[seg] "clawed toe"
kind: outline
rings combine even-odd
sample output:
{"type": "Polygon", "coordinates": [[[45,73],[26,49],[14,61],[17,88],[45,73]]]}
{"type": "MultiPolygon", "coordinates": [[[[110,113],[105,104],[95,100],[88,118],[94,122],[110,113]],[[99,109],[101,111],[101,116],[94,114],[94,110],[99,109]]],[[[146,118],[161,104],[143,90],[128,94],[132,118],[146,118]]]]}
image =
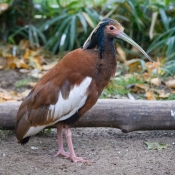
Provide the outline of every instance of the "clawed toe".
{"type": "Polygon", "coordinates": [[[79,157],[73,156],[75,157],[70,157],[70,158],[73,162],[78,163],[76,162],[88,163],[89,161],[82,158],[83,157],[79,157]]]}
{"type": "Polygon", "coordinates": [[[62,157],[69,158],[70,156],[70,154],[66,152],[62,151],[63,152],[59,151],[58,150],[57,154],[54,155],[54,158],[60,156],[64,156],[62,157]]]}

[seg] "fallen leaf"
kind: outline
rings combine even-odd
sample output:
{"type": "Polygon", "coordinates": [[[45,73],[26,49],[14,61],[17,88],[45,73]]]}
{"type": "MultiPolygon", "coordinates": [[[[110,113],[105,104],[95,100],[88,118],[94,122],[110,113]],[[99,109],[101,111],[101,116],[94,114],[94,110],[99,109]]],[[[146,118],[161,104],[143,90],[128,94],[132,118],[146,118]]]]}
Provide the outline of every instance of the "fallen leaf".
{"type": "Polygon", "coordinates": [[[0,102],[9,101],[17,101],[19,98],[18,93],[14,91],[8,91],[4,89],[0,88],[0,100],[1,98],[0,102]]]}
{"type": "Polygon", "coordinates": [[[28,85],[32,87],[33,87],[38,83],[36,82],[28,82],[28,85]]]}
{"type": "Polygon", "coordinates": [[[55,62],[47,65],[43,65],[42,67],[44,71],[45,69],[47,71],[54,67],[58,62],[55,62]]]}
{"type": "Polygon", "coordinates": [[[129,68],[129,72],[132,73],[139,73],[143,71],[144,69],[145,71],[145,64],[144,60],[137,59],[133,59],[128,61],[127,60],[127,64],[129,68]]]}
{"type": "Polygon", "coordinates": [[[169,80],[164,83],[170,88],[175,88],[175,79],[171,79],[173,80],[169,80]]]}
{"type": "Polygon", "coordinates": [[[168,98],[170,95],[170,93],[167,93],[163,92],[165,93],[160,93],[158,97],[161,98],[168,98]]]}
{"type": "Polygon", "coordinates": [[[28,50],[29,46],[30,48],[30,41],[25,39],[22,39],[21,41],[20,39],[19,48],[22,50],[28,50]],[[27,49],[26,49],[26,48],[27,48],[27,49]]]}
{"type": "Polygon", "coordinates": [[[148,91],[149,87],[147,84],[135,84],[131,87],[131,91],[137,93],[144,93],[148,91]]]}
{"type": "Polygon", "coordinates": [[[19,69],[19,72],[24,73],[29,73],[31,71],[27,69],[19,69]]]}
{"type": "Polygon", "coordinates": [[[32,71],[28,74],[32,77],[37,78],[41,78],[43,76],[43,72],[42,74],[41,70],[34,68],[36,69],[30,70],[32,71]]]}
{"type": "Polygon", "coordinates": [[[10,95],[6,93],[1,93],[0,91],[0,97],[5,100],[12,100],[13,99],[10,95]]]}
{"type": "Polygon", "coordinates": [[[146,98],[149,100],[156,100],[154,93],[151,91],[147,91],[146,94],[146,98]]]}
{"type": "Polygon", "coordinates": [[[151,84],[155,85],[156,86],[160,86],[161,85],[161,81],[160,78],[154,78],[152,79],[151,80],[151,84]]]}
{"type": "MultiPolygon", "coordinates": [[[[132,75],[134,74],[125,74],[123,78],[126,80],[134,76],[132,75]]],[[[120,78],[119,77],[119,79],[120,79],[120,78]]]]}
{"type": "Polygon", "coordinates": [[[28,69],[29,67],[24,61],[23,59],[20,59],[9,54],[10,55],[8,55],[5,57],[7,61],[6,62],[6,67],[13,69],[18,68],[23,68],[28,69]]]}
{"type": "Polygon", "coordinates": [[[0,97],[0,103],[2,103],[6,101],[5,99],[4,101],[4,99],[0,97]]]}
{"type": "Polygon", "coordinates": [[[34,57],[30,56],[29,59],[29,65],[33,67],[34,68],[36,68],[42,70],[42,67],[39,61],[37,61],[39,60],[34,57]]]}
{"type": "Polygon", "coordinates": [[[143,75],[143,78],[145,82],[150,82],[151,77],[150,76],[146,71],[143,75]]]}
{"type": "Polygon", "coordinates": [[[161,98],[168,98],[170,95],[170,93],[166,93],[164,90],[152,89],[152,91],[154,91],[157,95],[158,93],[158,97],[161,98]]]}
{"type": "Polygon", "coordinates": [[[32,90],[27,89],[29,90],[26,90],[23,92],[21,94],[22,97],[26,97],[30,92],[32,90]]]}
{"type": "Polygon", "coordinates": [[[30,66],[34,68],[40,69],[41,70],[43,69],[41,65],[45,63],[44,59],[43,59],[42,55],[40,55],[39,51],[36,50],[36,51],[28,49],[27,49],[23,57],[25,61],[27,61],[30,66]]]}
{"type": "Polygon", "coordinates": [[[169,146],[167,144],[154,142],[144,142],[148,147],[149,150],[160,150],[165,149],[169,146]]]}
{"type": "Polygon", "coordinates": [[[27,90],[22,93],[17,92],[15,91],[11,91],[13,90],[8,91],[4,89],[0,88],[0,102],[11,101],[19,101],[23,99],[23,98],[27,96],[30,91],[31,90],[27,90]]]}
{"type": "Polygon", "coordinates": [[[116,49],[119,56],[119,61],[123,63],[127,62],[126,61],[126,54],[124,50],[123,50],[119,44],[117,44],[116,49]]]}
{"type": "Polygon", "coordinates": [[[23,57],[24,59],[28,60],[29,57],[31,53],[30,49],[27,49],[23,57]]]}
{"type": "Polygon", "coordinates": [[[162,65],[159,59],[158,59],[157,63],[155,60],[152,64],[152,62],[147,62],[146,65],[146,70],[147,70],[149,75],[156,74],[163,75],[165,71],[164,72],[161,68],[162,65]]]}

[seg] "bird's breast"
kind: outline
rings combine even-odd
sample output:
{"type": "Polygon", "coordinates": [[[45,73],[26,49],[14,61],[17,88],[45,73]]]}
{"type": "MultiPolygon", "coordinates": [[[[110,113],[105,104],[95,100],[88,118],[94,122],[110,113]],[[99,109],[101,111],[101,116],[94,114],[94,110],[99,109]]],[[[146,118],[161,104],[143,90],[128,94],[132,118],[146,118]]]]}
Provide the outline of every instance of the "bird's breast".
{"type": "Polygon", "coordinates": [[[97,88],[99,88],[99,90],[100,94],[103,89],[108,83],[111,77],[115,75],[116,69],[116,64],[117,66],[116,59],[115,55],[109,56],[111,55],[106,55],[103,59],[99,59],[99,62],[97,63],[96,70],[96,74],[94,78],[96,83],[97,88]]]}

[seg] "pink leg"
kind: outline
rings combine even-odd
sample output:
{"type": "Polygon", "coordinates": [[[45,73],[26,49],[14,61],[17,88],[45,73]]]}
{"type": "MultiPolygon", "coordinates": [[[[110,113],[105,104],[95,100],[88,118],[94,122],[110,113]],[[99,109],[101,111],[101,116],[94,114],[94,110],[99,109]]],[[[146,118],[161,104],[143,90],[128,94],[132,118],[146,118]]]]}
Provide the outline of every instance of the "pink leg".
{"type": "Polygon", "coordinates": [[[62,133],[63,127],[59,125],[57,127],[58,143],[58,150],[57,154],[54,155],[54,157],[60,156],[60,155],[67,158],[70,157],[70,154],[64,151],[63,144],[63,140],[62,133]]]}
{"type": "Polygon", "coordinates": [[[65,133],[68,146],[70,153],[70,159],[74,162],[87,162],[89,161],[82,159],[84,158],[78,157],[76,157],[72,142],[71,133],[70,129],[67,125],[66,128],[65,133]]]}

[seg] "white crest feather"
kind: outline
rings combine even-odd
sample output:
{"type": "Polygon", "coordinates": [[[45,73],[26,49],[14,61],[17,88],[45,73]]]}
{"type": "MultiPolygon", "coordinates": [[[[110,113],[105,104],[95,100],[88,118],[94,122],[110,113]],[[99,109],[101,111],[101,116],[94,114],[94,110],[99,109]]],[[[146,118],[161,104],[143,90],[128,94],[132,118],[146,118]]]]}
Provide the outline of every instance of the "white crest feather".
{"type": "Polygon", "coordinates": [[[92,36],[95,32],[96,34],[96,32],[99,28],[101,23],[102,24],[104,22],[100,21],[96,27],[95,29],[94,27],[94,29],[89,36],[85,42],[83,46],[83,50],[87,49],[87,48],[89,45],[91,41],[92,36]]]}

